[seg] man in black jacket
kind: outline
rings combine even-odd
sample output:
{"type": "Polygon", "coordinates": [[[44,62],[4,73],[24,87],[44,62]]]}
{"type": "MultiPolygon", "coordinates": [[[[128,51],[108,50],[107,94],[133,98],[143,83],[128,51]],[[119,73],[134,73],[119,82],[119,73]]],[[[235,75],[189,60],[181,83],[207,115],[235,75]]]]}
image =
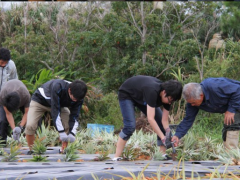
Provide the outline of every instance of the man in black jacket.
{"type": "Polygon", "coordinates": [[[27,122],[25,131],[28,144],[30,151],[35,139],[34,135],[38,126],[38,122],[41,118],[44,112],[48,111],[51,112],[51,116],[53,121],[54,126],[59,133],[60,139],[63,143],[71,142],[75,142],[75,136],[78,125],[78,119],[80,110],[83,103],[83,99],[85,96],[87,91],[87,87],[85,83],[80,80],[76,80],[72,82],[73,83],[63,80],[57,79],[55,80],[51,80],[42,85],[41,87],[36,90],[32,97],[27,118],[27,122]]]}

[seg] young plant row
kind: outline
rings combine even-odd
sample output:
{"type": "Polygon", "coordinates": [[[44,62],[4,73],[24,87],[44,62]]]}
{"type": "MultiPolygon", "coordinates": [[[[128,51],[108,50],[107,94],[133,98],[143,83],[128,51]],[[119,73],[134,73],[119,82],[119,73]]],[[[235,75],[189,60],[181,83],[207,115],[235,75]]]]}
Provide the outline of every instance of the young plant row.
{"type": "MultiPolygon", "coordinates": [[[[238,150],[226,151],[221,143],[216,143],[216,140],[207,136],[199,138],[198,135],[190,131],[181,141],[179,146],[176,148],[177,154],[177,159],[201,161],[202,160],[219,160],[225,164],[240,164],[240,154],[238,150]]],[[[117,140],[118,136],[111,133],[95,131],[95,132],[88,129],[78,131],[76,135],[76,141],[68,144],[70,145],[66,148],[64,156],[64,161],[75,161],[80,158],[78,154],[94,154],[99,155],[93,160],[100,161],[109,159],[109,154],[114,154],[115,152],[117,140]]],[[[157,136],[153,133],[145,133],[141,130],[135,132],[129,140],[122,154],[123,160],[129,161],[142,159],[163,160],[162,154],[156,144],[157,136]]],[[[57,131],[53,128],[46,127],[43,125],[37,130],[35,142],[32,148],[33,152],[33,159],[30,161],[47,161],[47,158],[41,156],[46,153],[47,147],[59,146],[60,144],[57,131]]],[[[19,144],[10,137],[8,137],[7,142],[8,147],[11,147],[10,154],[1,149],[0,150],[0,155],[4,155],[3,161],[15,161],[19,154],[20,147],[28,146],[27,145],[25,137],[21,136],[19,144]]],[[[172,154],[172,149],[168,149],[167,152],[170,157],[172,154]]]]}

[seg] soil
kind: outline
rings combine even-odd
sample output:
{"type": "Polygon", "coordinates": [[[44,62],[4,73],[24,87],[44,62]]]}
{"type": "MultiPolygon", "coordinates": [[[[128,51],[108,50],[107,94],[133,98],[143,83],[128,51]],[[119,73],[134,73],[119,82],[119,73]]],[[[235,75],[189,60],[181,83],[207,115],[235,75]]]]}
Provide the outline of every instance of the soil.
{"type": "MultiPolygon", "coordinates": [[[[148,118],[143,117],[139,117],[137,118],[136,119],[136,130],[141,130],[141,128],[143,132],[146,133],[153,133],[154,131],[153,132],[152,128],[149,123],[147,119],[148,118]]],[[[115,134],[119,134],[121,130],[118,130],[113,133],[115,134]]]]}
{"type": "Polygon", "coordinates": [[[142,117],[138,117],[140,118],[136,118],[136,130],[141,130],[141,128],[143,132],[146,133],[153,133],[154,131],[153,132],[152,128],[149,123],[147,119],[148,118],[142,117]]]}

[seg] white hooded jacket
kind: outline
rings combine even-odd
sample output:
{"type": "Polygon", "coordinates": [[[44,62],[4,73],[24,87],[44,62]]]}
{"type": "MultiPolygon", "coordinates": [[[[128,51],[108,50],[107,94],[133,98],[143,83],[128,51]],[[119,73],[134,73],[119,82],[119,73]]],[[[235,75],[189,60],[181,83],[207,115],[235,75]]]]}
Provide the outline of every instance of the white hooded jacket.
{"type": "Polygon", "coordinates": [[[8,81],[12,79],[18,79],[17,70],[15,64],[12,60],[9,60],[9,61],[6,65],[5,67],[0,67],[0,92],[1,90],[3,85],[8,81]]]}

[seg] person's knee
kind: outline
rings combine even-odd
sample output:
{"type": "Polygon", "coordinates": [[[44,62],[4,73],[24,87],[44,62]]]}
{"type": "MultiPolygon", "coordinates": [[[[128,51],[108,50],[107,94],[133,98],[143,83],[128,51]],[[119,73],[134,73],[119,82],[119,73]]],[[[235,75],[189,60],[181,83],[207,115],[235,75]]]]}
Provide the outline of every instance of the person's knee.
{"type": "Polygon", "coordinates": [[[38,124],[27,122],[25,130],[25,134],[30,135],[34,135],[38,127],[38,124]]]}
{"type": "Polygon", "coordinates": [[[131,137],[135,130],[135,127],[130,127],[132,128],[124,128],[120,133],[120,137],[124,140],[126,141],[131,137]]]}

